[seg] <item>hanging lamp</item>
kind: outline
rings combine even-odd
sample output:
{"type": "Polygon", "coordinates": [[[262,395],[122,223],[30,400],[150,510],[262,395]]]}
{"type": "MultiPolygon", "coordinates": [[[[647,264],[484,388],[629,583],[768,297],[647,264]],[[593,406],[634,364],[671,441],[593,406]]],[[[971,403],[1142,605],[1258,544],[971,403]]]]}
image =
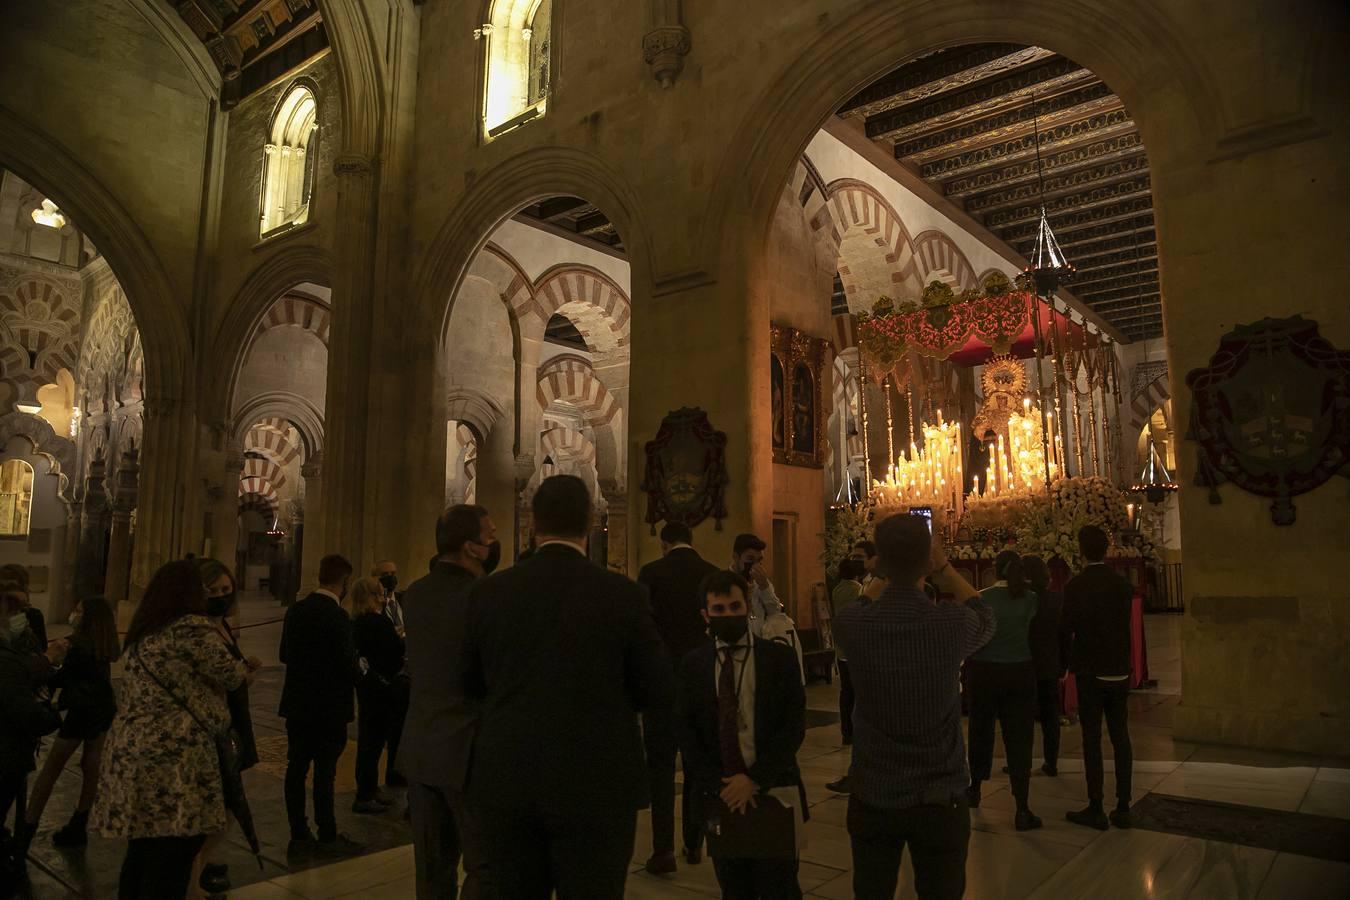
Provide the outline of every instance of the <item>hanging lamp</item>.
{"type": "Polygon", "coordinates": [[[1071,277],[1075,270],[1065,256],[1049,224],[1045,199],[1043,164],[1040,149],[1038,118],[1035,92],[1031,98],[1033,117],[1033,126],[1040,211],[1035,246],[1030,258],[1030,264],[1023,272],[1031,279],[1037,295],[1050,299],[1064,281],[1071,277]]]}

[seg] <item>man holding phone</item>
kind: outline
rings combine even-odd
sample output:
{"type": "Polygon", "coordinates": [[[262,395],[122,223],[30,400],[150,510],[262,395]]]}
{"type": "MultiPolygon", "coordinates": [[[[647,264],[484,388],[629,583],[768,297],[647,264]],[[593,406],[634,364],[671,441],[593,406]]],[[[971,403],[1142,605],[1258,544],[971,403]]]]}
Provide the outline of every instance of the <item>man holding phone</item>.
{"type": "Polygon", "coordinates": [[[783,605],[777,596],[764,566],[766,543],[755,534],[745,533],[736,537],[733,546],[733,560],[730,568],[749,583],[749,594],[746,599],[749,610],[751,631],[757,637],[762,637],[765,623],[773,616],[783,611],[783,605]]]}

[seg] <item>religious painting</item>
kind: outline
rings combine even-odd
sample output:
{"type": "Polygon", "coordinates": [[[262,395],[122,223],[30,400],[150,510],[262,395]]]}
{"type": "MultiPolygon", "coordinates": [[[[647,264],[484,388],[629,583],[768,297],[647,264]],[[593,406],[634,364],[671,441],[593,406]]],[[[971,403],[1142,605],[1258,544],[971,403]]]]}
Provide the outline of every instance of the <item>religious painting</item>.
{"type": "Polygon", "coordinates": [[[771,403],[772,425],[772,445],[775,452],[785,451],[787,427],[786,416],[786,390],[783,366],[777,354],[771,354],[771,403]]]}
{"type": "Polygon", "coordinates": [[[792,416],[793,452],[814,455],[816,434],[815,424],[817,413],[817,393],[813,374],[805,362],[799,362],[794,366],[792,388],[792,416]]]}
{"type": "Polygon", "coordinates": [[[692,528],[710,517],[715,520],[717,530],[721,530],[721,520],[726,517],[725,491],[729,478],[725,464],[726,433],[714,429],[703,409],[686,407],[667,414],[655,438],[645,444],[646,466],[641,488],[648,496],[646,519],[655,535],[657,521],[680,522],[692,528]]]}
{"type": "Polygon", "coordinates": [[[1185,380],[1193,395],[1189,438],[1199,444],[1196,483],[1209,488],[1210,503],[1221,503],[1217,487],[1226,480],[1253,494],[1272,498],[1271,513],[1275,525],[1293,525],[1296,515],[1292,497],[1315,489],[1337,474],[1350,476],[1350,351],[1339,351],[1320,335],[1317,322],[1296,316],[1241,325],[1223,337],[1208,367],[1192,370],[1185,380]]]}
{"type": "Polygon", "coordinates": [[[788,326],[771,325],[772,448],[775,462],[820,468],[824,463],[824,421],[828,416],[821,375],[828,363],[829,340],[808,335],[788,326]]]}

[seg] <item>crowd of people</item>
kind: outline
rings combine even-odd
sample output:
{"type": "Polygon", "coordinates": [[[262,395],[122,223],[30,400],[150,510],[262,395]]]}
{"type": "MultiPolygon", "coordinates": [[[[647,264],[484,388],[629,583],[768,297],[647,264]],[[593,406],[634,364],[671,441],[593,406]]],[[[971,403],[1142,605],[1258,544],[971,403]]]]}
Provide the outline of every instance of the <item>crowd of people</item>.
{"type": "MultiPolygon", "coordinates": [[[[622,898],[634,848],[638,810],[651,808],[653,845],[645,870],[663,876],[709,857],[725,898],[799,898],[798,866],[810,807],[796,757],[806,732],[805,676],[797,631],[766,572],[764,541],[751,533],[735,537],[727,568],[701,557],[687,525],[667,522],[660,535],[662,554],[633,581],[588,560],[591,500],[581,480],[559,475],[542,482],[532,499],[533,553],[502,572],[495,523],[482,505],[451,506],[437,519],[431,570],[399,593],[397,565],[383,561],[365,578],[338,554],[321,559],[316,590],[285,614],[279,656],[286,670],[279,710],[288,735],[284,793],[292,858],[337,858],[363,849],[336,826],[336,773],[353,720],[357,726],[355,814],[381,814],[396,803],[383,786],[406,787],[418,898],[622,898]],[[682,773],[681,853],[676,855],[677,759],[682,773]]],[[[1041,827],[1029,797],[1036,720],[1042,725],[1043,775],[1058,776],[1059,688],[1066,666],[1077,680],[1089,805],[1068,820],[1097,829],[1130,827],[1130,757],[1127,718],[1130,587],[1104,563],[1108,536],[1089,526],[1078,537],[1087,566],[1056,594],[1045,561],[1008,551],[997,556],[995,584],[979,592],[950,564],[927,519],[898,514],[882,520],[840,565],[830,604],[837,658],[841,739],[852,748],[849,773],[827,789],[847,796],[855,898],[891,900],[908,846],[919,898],[962,897],[971,813],[993,773],[995,722],[1000,726],[1019,831],[1041,827]],[[1109,817],[1103,804],[1102,717],[1114,744],[1117,802],[1109,817]],[[969,749],[962,731],[963,683],[969,714],[969,749]]],[[[50,642],[17,572],[0,572],[0,813],[15,809],[13,834],[5,833],[9,869],[21,864],[58,776],[78,748],[83,782],[75,813],[50,839],[60,847],[81,847],[89,829],[127,841],[118,897],[180,897],[229,889],[228,870],[216,860],[231,815],[241,821],[238,774],[258,762],[247,693],[261,663],[243,654],[227,621],[237,602],[231,570],[213,559],[169,562],[154,575],[121,642],[107,601],[87,597],[71,613],[72,637],[50,642]],[[40,739],[55,732],[42,770],[27,793],[40,739]],[[120,684],[114,697],[111,666],[120,659],[120,684]]]]}

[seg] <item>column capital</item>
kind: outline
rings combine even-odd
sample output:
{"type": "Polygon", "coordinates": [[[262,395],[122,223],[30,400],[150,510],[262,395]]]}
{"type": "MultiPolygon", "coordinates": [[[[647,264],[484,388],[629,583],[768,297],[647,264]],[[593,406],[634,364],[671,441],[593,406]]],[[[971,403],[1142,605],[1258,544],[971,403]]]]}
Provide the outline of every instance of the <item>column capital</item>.
{"type": "Polygon", "coordinates": [[[300,472],[301,476],[306,479],[321,478],[324,459],[322,450],[311,455],[301,467],[300,472]]]}
{"type": "Polygon", "coordinates": [[[690,52],[691,46],[690,34],[687,28],[680,24],[669,24],[655,28],[643,36],[644,59],[651,69],[653,75],[663,88],[670,88],[682,70],[684,56],[690,52]]]}

